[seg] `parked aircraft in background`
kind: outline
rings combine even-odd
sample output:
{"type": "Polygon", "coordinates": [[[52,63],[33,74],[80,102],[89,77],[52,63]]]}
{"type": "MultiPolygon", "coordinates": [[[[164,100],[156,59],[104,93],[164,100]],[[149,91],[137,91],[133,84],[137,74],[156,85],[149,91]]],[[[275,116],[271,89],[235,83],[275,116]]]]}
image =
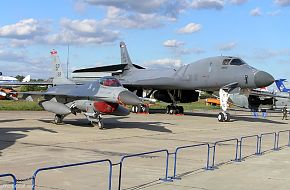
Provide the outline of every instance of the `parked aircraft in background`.
{"type": "Polygon", "coordinates": [[[290,89],[287,89],[283,83],[287,79],[277,79],[279,80],[275,80],[275,83],[277,88],[273,87],[269,88],[255,89],[252,90],[247,93],[242,94],[236,93],[230,94],[230,98],[233,103],[237,106],[254,110],[269,109],[281,109],[286,106],[288,110],[289,108],[290,110],[290,96],[289,92],[290,89]],[[272,90],[267,90],[270,89],[272,90]]]}
{"type": "Polygon", "coordinates": [[[125,116],[131,113],[122,105],[137,105],[143,103],[135,94],[124,88],[116,78],[112,77],[104,77],[99,80],[85,83],[79,85],[72,81],[64,77],[57,51],[51,51],[52,61],[54,67],[53,74],[54,72],[53,84],[54,86],[49,88],[46,92],[29,92],[21,93],[27,96],[30,95],[42,95],[45,99],[39,103],[45,110],[55,113],[54,123],[58,124],[62,123],[64,117],[70,114],[75,114],[83,112],[87,118],[94,126],[98,126],[102,129],[103,127],[102,114],[117,115],[125,116]]]}
{"type": "MultiPolygon", "coordinates": [[[[2,74],[0,71],[0,100],[6,99],[11,100],[9,99],[17,100],[17,94],[15,90],[13,90],[13,87],[17,87],[17,85],[12,85],[15,84],[17,82],[19,82],[17,78],[8,76],[2,76],[2,74]]],[[[30,80],[30,75],[28,75],[21,81],[24,82],[29,82],[30,80]]]]}
{"type": "MultiPolygon", "coordinates": [[[[252,89],[267,86],[274,82],[274,78],[269,73],[253,68],[241,59],[237,57],[227,56],[222,56],[206,58],[187,65],[182,66],[177,69],[140,69],[135,67],[132,63],[127,50],[125,43],[121,41],[120,45],[121,51],[121,64],[126,66],[121,70],[123,71],[114,74],[126,88],[133,92],[136,91],[138,96],[142,96],[144,90],[151,90],[147,97],[153,96],[156,99],[171,104],[167,106],[167,113],[183,113],[183,107],[176,104],[179,102],[184,103],[197,101],[200,93],[196,90],[210,91],[219,90],[221,105],[223,112],[219,113],[218,118],[219,121],[229,121],[231,116],[226,112],[227,108],[228,93],[237,88],[248,89],[252,89]]],[[[109,66],[104,67],[90,68],[83,70],[77,70],[73,73],[90,72],[99,72],[108,67],[109,66]]],[[[143,110],[141,106],[137,106],[137,111],[143,110]]],[[[110,67],[118,67],[117,65],[113,65],[110,67]]]]}
{"type": "Polygon", "coordinates": [[[279,80],[275,80],[276,85],[279,91],[282,92],[286,92],[290,93],[290,89],[285,87],[284,82],[286,82],[286,79],[277,79],[279,80]]]}

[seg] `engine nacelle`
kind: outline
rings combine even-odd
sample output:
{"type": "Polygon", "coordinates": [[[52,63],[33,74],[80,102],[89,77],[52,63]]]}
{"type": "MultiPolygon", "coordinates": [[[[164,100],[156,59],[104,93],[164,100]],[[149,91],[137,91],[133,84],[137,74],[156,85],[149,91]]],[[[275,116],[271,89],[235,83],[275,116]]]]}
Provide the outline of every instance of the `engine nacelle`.
{"type": "Polygon", "coordinates": [[[43,107],[46,111],[52,112],[56,114],[65,115],[67,115],[71,113],[71,109],[67,106],[64,104],[58,102],[48,101],[41,101],[43,102],[39,102],[39,105],[43,107]]]}
{"type": "MultiPolygon", "coordinates": [[[[173,96],[175,100],[176,101],[182,103],[188,103],[198,101],[199,93],[194,90],[171,90],[170,92],[173,96]]],[[[165,90],[157,90],[153,95],[154,98],[161,101],[169,103],[172,103],[172,101],[167,91],[165,90]]]]}

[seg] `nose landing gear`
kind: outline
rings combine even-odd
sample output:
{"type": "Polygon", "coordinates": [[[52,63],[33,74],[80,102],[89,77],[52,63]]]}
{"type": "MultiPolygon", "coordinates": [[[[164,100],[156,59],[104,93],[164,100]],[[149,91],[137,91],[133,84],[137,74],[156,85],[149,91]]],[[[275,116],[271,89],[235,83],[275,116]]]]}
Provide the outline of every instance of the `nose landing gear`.
{"type": "Polygon", "coordinates": [[[221,89],[219,90],[220,104],[223,111],[218,114],[218,121],[221,122],[229,122],[230,120],[230,114],[227,112],[228,104],[227,102],[229,97],[229,93],[223,89],[221,89]]]}

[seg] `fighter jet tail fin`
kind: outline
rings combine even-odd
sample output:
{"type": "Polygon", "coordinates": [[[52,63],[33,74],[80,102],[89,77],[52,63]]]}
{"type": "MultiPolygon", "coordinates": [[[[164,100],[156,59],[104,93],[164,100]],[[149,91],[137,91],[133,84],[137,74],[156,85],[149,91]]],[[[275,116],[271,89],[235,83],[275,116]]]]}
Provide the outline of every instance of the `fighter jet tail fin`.
{"type": "Polygon", "coordinates": [[[60,60],[56,50],[53,50],[50,52],[51,54],[53,66],[53,71],[54,75],[53,76],[53,85],[71,84],[75,84],[74,82],[70,80],[65,77],[62,69],[60,60]]]}
{"type": "Polygon", "coordinates": [[[24,82],[30,82],[31,78],[31,77],[32,76],[28,75],[21,81],[24,82]]]}
{"type": "Polygon", "coordinates": [[[279,90],[279,91],[284,92],[290,92],[290,89],[289,89],[285,87],[284,82],[287,80],[285,79],[277,79],[279,80],[275,80],[276,85],[279,90]]]}
{"type": "Polygon", "coordinates": [[[126,44],[124,42],[120,42],[121,59],[121,64],[126,64],[126,68],[125,66],[124,71],[127,70],[131,70],[129,69],[134,68],[134,65],[132,63],[126,47],[126,44]]]}

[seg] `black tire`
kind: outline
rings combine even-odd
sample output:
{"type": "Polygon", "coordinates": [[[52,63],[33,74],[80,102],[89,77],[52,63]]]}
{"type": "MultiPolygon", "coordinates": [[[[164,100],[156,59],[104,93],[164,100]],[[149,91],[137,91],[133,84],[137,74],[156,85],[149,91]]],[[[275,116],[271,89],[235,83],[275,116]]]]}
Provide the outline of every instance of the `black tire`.
{"type": "Polygon", "coordinates": [[[62,115],[58,114],[56,114],[54,119],[54,123],[57,124],[61,124],[63,122],[63,118],[64,118],[62,115]]]}
{"type": "Polygon", "coordinates": [[[133,113],[136,113],[136,106],[134,104],[131,109],[132,114],[133,113]]]}
{"type": "Polygon", "coordinates": [[[170,111],[169,109],[169,114],[176,114],[176,107],[175,106],[171,106],[170,111]]]}
{"type": "Polygon", "coordinates": [[[184,110],[183,106],[178,106],[178,109],[180,114],[184,114],[184,110]]]}
{"type": "Polygon", "coordinates": [[[137,105],[136,108],[136,113],[138,113],[142,112],[142,110],[141,105],[137,105]]]}
{"type": "Polygon", "coordinates": [[[230,117],[231,117],[229,113],[226,113],[226,120],[224,121],[229,122],[230,121],[230,117]]]}
{"type": "Polygon", "coordinates": [[[221,112],[218,114],[218,121],[220,122],[224,122],[225,120],[224,114],[221,112]]]}
{"type": "Polygon", "coordinates": [[[171,106],[169,104],[166,108],[166,114],[170,114],[171,106]]]}

